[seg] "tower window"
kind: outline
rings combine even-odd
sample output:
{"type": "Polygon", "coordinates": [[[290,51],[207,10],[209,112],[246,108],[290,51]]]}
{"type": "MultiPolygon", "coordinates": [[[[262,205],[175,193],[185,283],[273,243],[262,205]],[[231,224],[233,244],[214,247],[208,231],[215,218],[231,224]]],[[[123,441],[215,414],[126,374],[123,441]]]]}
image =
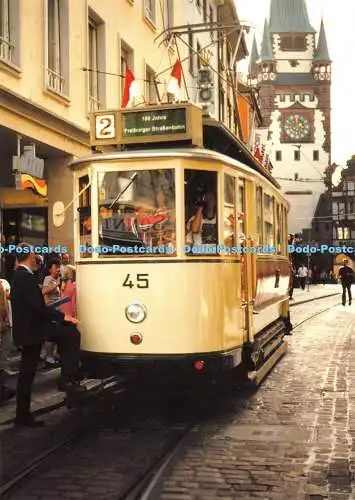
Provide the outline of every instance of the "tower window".
{"type": "Polygon", "coordinates": [[[319,150],[314,150],[313,153],[313,161],[319,161],[319,150]]]}
{"type": "Polygon", "coordinates": [[[280,102],[285,102],[285,95],[280,95],[280,102]]]}
{"type": "Polygon", "coordinates": [[[294,161],[300,161],[300,159],[301,155],[300,150],[295,150],[294,153],[294,161]]]}
{"type": "Polygon", "coordinates": [[[295,101],[295,96],[296,95],[292,94],[290,96],[290,101],[293,102],[295,101]]]}
{"type": "Polygon", "coordinates": [[[305,38],[303,37],[296,37],[294,40],[294,49],[297,50],[304,50],[306,48],[305,45],[305,38]]]}
{"type": "Polygon", "coordinates": [[[295,36],[291,36],[287,35],[289,36],[283,36],[281,39],[281,50],[284,51],[304,51],[306,48],[306,38],[299,35],[295,36]]]}
{"type": "Polygon", "coordinates": [[[312,94],[310,96],[310,101],[313,102],[315,101],[315,96],[316,95],[312,94]]]}
{"type": "Polygon", "coordinates": [[[276,151],[276,161],[282,161],[282,151],[276,151]]]}
{"type": "Polygon", "coordinates": [[[281,41],[281,50],[284,51],[288,50],[292,50],[293,46],[293,41],[291,37],[283,37],[281,41]]]}

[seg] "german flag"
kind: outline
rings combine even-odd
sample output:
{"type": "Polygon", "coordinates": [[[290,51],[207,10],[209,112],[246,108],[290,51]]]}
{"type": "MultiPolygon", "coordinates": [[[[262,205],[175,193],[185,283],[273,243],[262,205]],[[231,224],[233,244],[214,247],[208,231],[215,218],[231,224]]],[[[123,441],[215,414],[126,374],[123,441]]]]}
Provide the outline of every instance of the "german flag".
{"type": "Polygon", "coordinates": [[[20,181],[20,189],[31,189],[34,193],[39,195],[43,197],[47,197],[47,184],[45,180],[36,178],[28,174],[21,174],[20,181]]]}

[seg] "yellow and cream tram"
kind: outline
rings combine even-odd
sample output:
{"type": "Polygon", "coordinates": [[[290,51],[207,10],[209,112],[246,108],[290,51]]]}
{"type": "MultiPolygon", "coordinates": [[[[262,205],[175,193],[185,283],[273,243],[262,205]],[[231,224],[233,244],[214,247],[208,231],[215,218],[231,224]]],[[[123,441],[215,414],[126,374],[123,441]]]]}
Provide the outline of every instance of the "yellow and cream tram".
{"type": "MultiPolygon", "coordinates": [[[[181,370],[190,375],[200,372],[217,374],[244,364],[256,381],[260,380],[287,348],[284,338],[289,326],[288,304],[289,263],[287,253],[287,203],[280,193],[276,182],[267,171],[256,170],[220,153],[193,145],[201,141],[195,127],[193,143],[184,140],[182,146],[168,147],[152,133],[144,147],[120,151],[102,152],[73,162],[76,201],[75,212],[75,257],[77,269],[78,309],[82,339],[83,368],[93,377],[102,377],[120,372],[123,365],[161,368],[180,375],[181,370]]],[[[126,131],[127,143],[139,142],[153,130],[141,131],[142,116],[119,127],[122,111],[115,114],[114,129],[107,134],[113,144],[117,134],[126,131]]],[[[94,125],[97,143],[105,144],[106,137],[100,142],[97,138],[99,125],[106,126],[112,115],[96,112],[94,125]]],[[[179,119],[173,119],[179,138],[194,128],[193,122],[179,134],[179,119]]],[[[160,106],[160,111],[139,110],[142,115],[155,117],[164,112],[160,106]]],[[[191,105],[184,105],[188,120],[191,105]]]]}

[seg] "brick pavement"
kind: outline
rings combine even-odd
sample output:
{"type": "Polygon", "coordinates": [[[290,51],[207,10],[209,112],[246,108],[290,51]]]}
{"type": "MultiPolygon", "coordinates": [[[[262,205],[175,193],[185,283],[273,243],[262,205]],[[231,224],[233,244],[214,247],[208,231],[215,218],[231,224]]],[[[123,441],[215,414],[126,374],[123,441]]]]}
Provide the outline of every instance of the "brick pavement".
{"type": "MultiPolygon", "coordinates": [[[[291,338],[289,351],[265,381],[261,387],[251,394],[242,393],[227,405],[224,412],[219,408],[215,417],[198,426],[183,455],[165,480],[159,499],[166,500],[252,499],[261,498],[270,500],[285,499],[355,499],[355,486],[353,481],[355,464],[355,365],[353,361],[355,353],[355,308],[336,305],[330,310],[297,328],[291,338]]],[[[307,309],[309,315],[315,308],[313,303],[303,306],[303,315],[307,309]]],[[[337,303],[337,298],[321,300],[320,303],[337,303]]],[[[301,316],[300,310],[296,315],[298,320],[301,316]]]]}

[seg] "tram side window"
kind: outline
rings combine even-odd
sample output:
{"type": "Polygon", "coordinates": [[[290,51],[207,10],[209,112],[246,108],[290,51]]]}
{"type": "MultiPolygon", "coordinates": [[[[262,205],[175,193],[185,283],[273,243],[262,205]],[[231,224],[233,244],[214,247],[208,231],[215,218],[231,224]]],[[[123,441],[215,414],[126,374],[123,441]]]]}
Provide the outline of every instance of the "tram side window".
{"type": "Polygon", "coordinates": [[[186,253],[191,254],[216,254],[218,241],[218,225],[217,202],[217,172],[194,170],[185,170],[184,180],[185,182],[185,220],[186,234],[185,238],[186,248],[186,253]]]}
{"type": "Polygon", "coordinates": [[[284,207],[282,209],[282,226],[283,234],[282,238],[283,244],[283,253],[286,254],[287,254],[288,250],[286,238],[288,234],[287,229],[287,209],[288,208],[284,207]]]}
{"type": "Polygon", "coordinates": [[[262,222],[263,218],[262,205],[262,189],[259,185],[256,189],[256,230],[255,245],[262,245],[263,241],[262,235],[263,231],[263,227],[262,222]]]}
{"type": "MultiPolygon", "coordinates": [[[[92,242],[91,235],[91,196],[90,187],[86,188],[89,184],[89,177],[90,176],[86,175],[79,178],[78,191],[79,192],[83,191],[79,198],[79,223],[80,245],[86,247],[91,246],[92,242]]],[[[80,258],[86,258],[91,257],[91,252],[80,252],[80,258]]]]}
{"type": "Polygon", "coordinates": [[[245,233],[245,179],[239,179],[238,184],[238,199],[237,216],[237,220],[238,224],[237,226],[238,242],[238,246],[245,242],[246,238],[245,233]]]}
{"type": "Polygon", "coordinates": [[[269,194],[264,194],[264,245],[270,247],[274,247],[274,233],[273,235],[274,227],[274,200],[269,194]]]}
{"type": "Polygon", "coordinates": [[[224,245],[227,247],[231,247],[235,246],[236,242],[235,235],[236,230],[235,225],[236,218],[235,213],[236,209],[235,198],[235,178],[229,175],[225,174],[224,177],[224,245]]]}
{"type": "Polygon", "coordinates": [[[282,252],[282,206],[279,205],[281,204],[276,204],[276,252],[279,256],[282,252]]]}
{"type": "Polygon", "coordinates": [[[175,173],[173,169],[137,170],[125,171],[103,172],[98,174],[98,192],[99,208],[98,221],[100,246],[104,248],[106,254],[145,256],[152,254],[156,256],[172,255],[176,254],[176,225],[175,202],[175,173]]]}

